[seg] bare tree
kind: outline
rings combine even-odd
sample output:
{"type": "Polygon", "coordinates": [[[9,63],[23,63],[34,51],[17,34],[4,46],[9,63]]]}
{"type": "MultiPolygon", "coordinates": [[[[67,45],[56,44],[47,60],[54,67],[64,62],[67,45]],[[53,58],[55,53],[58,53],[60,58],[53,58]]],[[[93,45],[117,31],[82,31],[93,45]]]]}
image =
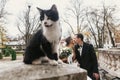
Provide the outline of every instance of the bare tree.
{"type": "Polygon", "coordinates": [[[7,0],[0,0],[0,23],[4,22],[5,15],[9,14],[5,11],[5,5],[6,7],[7,0]]]}
{"type": "Polygon", "coordinates": [[[73,34],[75,34],[76,33],[74,29],[73,30],[73,26],[75,29],[75,26],[77,27],[77,31],[76,29],[77,33],[78,33],[82,32],[86,27],[84,23],[85,17],[84,9],[82,7],[82,1],[80,0],[71,0],[70,5],[72,6],[67,8],[66,16],[67,18],[62,20],[64,21],[64,22],[68,24],[68,27],[69,25],[72,30],[73,34]],[[74,21],[74,22],[71,23],[70,20],[71,17],[74,21]],[[74,25],[71,24],[74,23],[75,22],[76,25],[74,25]],[[69,19],[67,19],[68,17],[69,19]]]}
{"type": "Polygon", "coordinates": [[[105,5],[103,5],[102,9],[90,9],[89,7],[90,11],[86,13],[87,19],[89,25],[89,29],[93,36],[96,44],[96,47],[102,48],[104,45],[107,39],[109,39],[111,42],[114,48],[115,46],[115,44],[113,34],[114,32],[113,31],[115,28],[115,24],[114,20],[117,18],[114,17],[113,19],[113,16],[115,9],[114,7],[105,7],[105,5]]]}
{"type": "MultiPolygon", "coordinates": [[[[1,23],[4,23],[5,15],[8,13],[5,11],[5,7],[7,0],[0,0],[0,37],[1,41],[0,45],[3,46],[4,39],[4,35],[3,31],[4,33],[4,28],[2,26],[4,25],[1,23]]],[[[3,53],[3,48],[2,51],[3,53]]],[[[1,52],[0,54],[1,56],[1,52]]]]}
{"type": "Polygon", "coordinates": [[[26,47],[27,46],[32,35],[38,30],[39,30],[41,24],[40,23],[39,17],[40,16],[36,15],[31,16],[30,14],[32,11],[31,10],[31,6],[28,6],[27,10],[24,12],[23,11],[23,16],[21,16],[19,17],[19,21],[17,21],[17,25],[18,29],[21,33],[25,42],[26,47]]]}
{"type": "Polygon", "coordinates": [[[4,21],[5,17],[8,13],[5,11],[5,7],[7,2],[7,0],[0,0],[0,34],[1,40],[1,44],[3,47],[3,42],[6,40],[4,39],[6,34],[5,35],[6,31],[4,27],[3,28],[4,24],[4,21]]]}
{"type": "Polygon", "coordinates": [[[86,12],[87,21],[88,21],[89,30],[91,33],[93,37],[97,48],[100,47],[98,48],[103,47],[102,44],[103,46],[102,39],[102,27],[103,23],[101,22],[102,20],[101,16],[102,17],[100,13],[100,10],[89,8],[91,10],[88,12],[86,12]]]}
{"type": "Polygon", "coordinates": [[[98,23],[98,22],[97,18],[96,13],[92,12],[91,13],[86,12],[87,22],[88,20],[88,26],[90,27],[89,30],[94,38],[96,46],[97,48],[98,46],[96,36],[94,27],[93,26],[93,25],[97,25],[98,23]],[[90,14],[91,16],[88,15],[90,14]],[[89,19],[89,17],[90,17],[90,18],[89,19]],[[95,19],[95,20],[94,21],[94,19],[95,19]],[[96,21],[96,22],[95,23],[95,21],[96,21]],[[93,23],[95,24],[92,24],[93,23]]]}
{"type": "MultiPolygon", "coordinates": [[[[115,18],[113,18],[113,16],[115,9],[114,7],[110,8],[112,7],[107,7],[103,6],[103,10],[104,20],[104,24],[106,25],[104,25],[106,28],[111,42],[114,48],[115,46],[114,37],[113,39],[112,32],[113,34],[112,28],[115,28],[115,23],[113,22],[115,18]]],[[[106,37],[102,38],[105,39],[105,38],[106,37]]],[[[104,40],[103,39],[103,41],[104,41],[104,40]]]]}

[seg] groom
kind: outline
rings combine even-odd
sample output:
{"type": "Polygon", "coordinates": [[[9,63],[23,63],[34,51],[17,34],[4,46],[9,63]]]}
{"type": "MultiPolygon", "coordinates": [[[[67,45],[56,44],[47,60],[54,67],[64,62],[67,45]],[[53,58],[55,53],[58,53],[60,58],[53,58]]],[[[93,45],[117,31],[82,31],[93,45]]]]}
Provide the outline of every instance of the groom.
{"type": "Polygon", "coordinates": [[[85,43],[84,40],[83,42],[84,36],[80,33],[78,34],[76,34],[74,40],[75,38],[75,43],[76,41],[77,45],[75,45],[75,52],[76,56],[75,56],[77,60],[80,65],[80,68],[86,69],[87,71],[88,76],[93,80],[100,80],[98,70],[98,64],[96,56],[95,51],[92,44],[85,43]]]}

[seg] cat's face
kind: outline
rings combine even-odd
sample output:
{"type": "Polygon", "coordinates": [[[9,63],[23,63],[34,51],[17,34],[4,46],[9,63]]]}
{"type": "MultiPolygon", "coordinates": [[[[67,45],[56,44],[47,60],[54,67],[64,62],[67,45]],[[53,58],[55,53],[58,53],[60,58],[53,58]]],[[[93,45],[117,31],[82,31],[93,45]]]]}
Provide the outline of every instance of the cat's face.
{"type": "Polygon", "coordinates": [[[52,9],[47,10],[43,10],[39,8],[37,8],[40,12],[40,20],[42,21],[42,25],[46,27],[50,27],[53,26],[56,21],[58,21],[59,17],[59,15],[57,9],[55,5],[54,5],[50,8],[52,9]]]}

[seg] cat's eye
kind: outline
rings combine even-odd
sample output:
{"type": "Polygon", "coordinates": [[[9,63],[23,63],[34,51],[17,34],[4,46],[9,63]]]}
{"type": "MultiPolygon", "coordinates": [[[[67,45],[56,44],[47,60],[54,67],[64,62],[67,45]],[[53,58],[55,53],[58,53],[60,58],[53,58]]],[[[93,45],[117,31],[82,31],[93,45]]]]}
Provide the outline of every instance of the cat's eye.
{"type": "Polygon", "coordinates": [[[40,18],[41,22],[43,19],[44,18],[40,18]]]}
{"type": "Polygon", "coordinates": [[[40,17],[41,22],[44,18],[45,17],[40,17]]]}

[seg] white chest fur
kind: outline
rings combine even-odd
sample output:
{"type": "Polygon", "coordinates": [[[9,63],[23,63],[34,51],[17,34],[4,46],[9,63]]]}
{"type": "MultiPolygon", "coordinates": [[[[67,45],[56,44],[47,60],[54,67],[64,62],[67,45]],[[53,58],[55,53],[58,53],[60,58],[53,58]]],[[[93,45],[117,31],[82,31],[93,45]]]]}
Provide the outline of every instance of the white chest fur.
{"type": "Polygon", "coordinates": [[[53,43],[55,43],[53,42],[58,43],[62,33],[61,31],[61,27],[60,27],[59,23],[56,23],[54,26],[50,27],[43,27],[43,34],[49,42],[53,43]]]}

